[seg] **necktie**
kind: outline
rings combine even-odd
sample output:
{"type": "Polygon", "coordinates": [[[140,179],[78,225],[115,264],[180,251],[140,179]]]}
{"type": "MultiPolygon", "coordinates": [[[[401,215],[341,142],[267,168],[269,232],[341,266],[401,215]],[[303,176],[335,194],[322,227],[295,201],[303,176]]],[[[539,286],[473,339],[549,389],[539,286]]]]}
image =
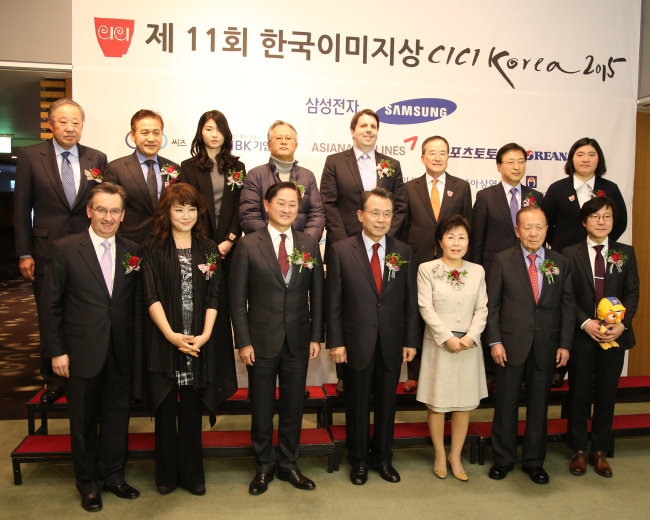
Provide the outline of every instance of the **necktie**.
{"type": "Polygon", "coordinates": [[[147,160],[144,162],[148,165],[147,180],[147,185],[148,189],[154,208],[157,206],[158,200],[158,190],[156,174],[154,167],[155,161],[151,160],[147,160]]]}
{"type": "Polygon", "coordinates": [[[65,195],[70,208],[72,208],[76,197],[76,193],[74,175],[71,165],[68,158],[70,151],[65,151],[60,155],[62,156],[61,169],[61,179],[65,195]]]}
{"type": "Polygon", "coordinates": [[[596,245],[594,248],[596,255],[594,263],[594,279],[596,295],[596,307],[600,302],[600,300],[604,297],[605,289],[605,281],[606,271],[604,259],[602,253],[603,245],[596,245]]]}
{"type": "Polygon", "coordinates": [[[439,216],[440,210],[440,196],[436,185],[437,185],[438,180],[433,178],[433,183],[431,191],[431,202],[434,214],[436,221],[437,221],[439,216]]]}
{"type": "Polygon", "coordinates": [[[376,182],[377,176],[376,169],[373,169],[372,160],[368,154],[361,155],[361,164],[362,168],[361,169],[362,183],[365,191],[370,191],[376,187],[376,182]]]}
{"type": "Polygon", "coordinates": [[[538,270],[535,264],[535,260],[538,256],[535,254],[529,254],[528,257],[530,261],[530,265],[528,269],[529,276],[534,294],[536,303],[540,302],[539,301],[538,270]]]}
{"type": "Polygon", "coordinates": [[[516,199],[516,195],[517,191],[516,188],[511,188],[510,192],[511,194],[510,206],[510,210],[513,226],[516,226],[516,217],[517,213],[519,210],[519,206],[516,199]]]}
{"type": "Polygon", "coordinates": [[[283,276],[285,279],[289,270],[289,263],[286,248],[285,242],[286,238],[286,234],[281,234],[281,242],[279,247],[278,258],[279,263],[283,276]]]}
{"type": "Polygon", "coordinates": [[[382,276],[380,264],[378,254],[379,243],[375,243],[373,246],[374,251],[371,260],[371,267],[373,275],[377,288],[379,294],[381,294],[382,284],[382,276]]]}
{"type": "Polygon", "coordinates": [[[111,256],[110,251],[110,244],[108,240],[104,240],[101,244],[105,249],[100,261],[100,266],[105,280],[109,295],[112,295],[112,281],[113,273],[111,256]]]}

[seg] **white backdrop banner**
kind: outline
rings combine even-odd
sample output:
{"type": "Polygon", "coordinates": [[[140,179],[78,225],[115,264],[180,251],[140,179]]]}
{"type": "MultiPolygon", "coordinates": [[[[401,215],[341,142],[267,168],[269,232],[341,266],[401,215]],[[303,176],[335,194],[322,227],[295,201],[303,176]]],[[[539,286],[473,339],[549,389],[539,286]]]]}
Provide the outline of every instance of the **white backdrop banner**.
{"type": "MultiPolygon", "coordinates": [[[[266,130],[275,119],[284,119],[298,128],[299,142],[296,158],[319,179],[326,156],[352,146],[349,125],[353,113],[369,107],[381,115],[378,150],[400,160],[406,181],[424,174],[420,145],[427,136],[443,135],[451,144],[448,172],[470,181],[473,193],[500,180],[494,158],[499,146],[515,141],[528,149],[526,184],[545,192],[550,183],[562,178],[568,149],[577,139],[588,136],[599,140],[607,160],[607,177],[618,184],[627,203],[630,223],[621,240],[630,244],[641,0],[551,0],[541,3],[510,0],[468,1],[413,0],[410,4],[376,0],[369,11],[366,3],[345,1],[286,0],[280,3],[257,0],[222,2],[158,0],[154,6],[125,0],[93,1],[73,0],[73,96],[87,111],[82,143],[103,150],[111,160],[132,153],[134,144],[128,139],[130,117],[141,107],[160,111],[166,124],[163,156],[179,162],[190,157],[190,146],[201,113],[216,108],[227,116],[233,134],[235,151],[249,169],[268,161],[266,130]]],[[[334,377],[327,356],[310,367],[309,382],[315,384],[334,377]]]]}

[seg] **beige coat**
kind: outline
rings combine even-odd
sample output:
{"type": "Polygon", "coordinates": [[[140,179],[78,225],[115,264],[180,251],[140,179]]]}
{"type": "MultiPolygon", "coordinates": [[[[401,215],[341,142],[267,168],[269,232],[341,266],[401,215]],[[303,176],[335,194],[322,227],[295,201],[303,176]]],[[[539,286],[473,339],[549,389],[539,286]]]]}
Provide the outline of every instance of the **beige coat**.
{"type": "Polygon", "coordinates": [[[417,400],[426,404],[432,409],[439,412],[469,410],[477,407],[481,399],[488,396],[480,337],[486,325],[487,317],[487,298],[484,269],[479,265],[464,261],[459,271],[468,271],[459,290],[447,282],[447,274],[451,269],[445,266],[441,258],[420,265],[418,275],[418,298],[420,312],[425,324],[422,352],[422,361],[418,385],[417,400]],[[453,354],[445,346],[447,340],[453,336],[452,332],[465,332],[474,342],[474,347],[453,354]]]}

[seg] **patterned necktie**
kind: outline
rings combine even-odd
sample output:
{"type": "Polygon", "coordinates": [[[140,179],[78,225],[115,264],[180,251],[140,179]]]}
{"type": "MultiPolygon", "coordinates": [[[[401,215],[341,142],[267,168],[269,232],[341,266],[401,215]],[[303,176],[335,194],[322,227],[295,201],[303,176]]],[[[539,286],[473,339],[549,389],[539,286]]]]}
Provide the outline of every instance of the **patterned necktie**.
{"type": "Polygon", "coordinates": [[[370,191],[376,187],[376,183],[377,177],[376,170],[373,170],[372,160],[368,154],[361,155],[361,171],[362,183],[365,191],[370,191]]]}
{"type": "Polygon", "coordinates": [[[596,307],[600,302],[603,299],[605,291],[605,281],[606,271],[604,259],[602,255],[602,250],[604,246],[601,244],[593,247],[596,252],[596,255],[594,263],[594,279],[596,295],[596,307]]]}
{"type": "Polygon", "coordinates": [[[382,276],[380,264],[378,254],[379,243],[375,243],[373,246],[374,251],[371,260],[371,267],[376,286],[379,294],[381,294],[382,284],[382,276]]]}
{"type": "Polygon", "coordinates": [[[151,160],[147,160],[144,162],[148,165],[147,180],[147,185],[148,189],[154,208],[157,206],[158,200],[158,188],[156,174],[154,167],[155,161],[151,160]]]}
{"type": "Polygon", "coordinates": [[[76,196],[75,182],[73,170],[68,158],[70,151],[65,151],[60,155],[62,156],[61,169],[61,178],[64,192],[70,208],[73,207],[76,196]]]}
{"type": "Polygon", "coordinates": [[[108,240],[104,240],[101,244],[105,249],[100,261],[100,265],[105,281],[109,294],[112,295],[112,280],[113,274],[112,261],[110,251],[110,244],[108,240]]]}
{"type": "Polygon", "coordinates": [[[529,254],[528,257],[530,261],[530,265],[528,269],[529,276],[534,294],[536,303],[540,302],[539,301],[538,270],[535,264],[535,259],[536,261],[537,255],[535,254],[529,254]]]}
{"type": "Polygon", "coordinates": [[[517,202],[516,195],[517,191],[516,188],[511,188],[510,191],[511,195],[510,206],[510,210],[513,226],[513,227],[516,226],[516,217],[517,213],[519,210],[519,206],[517,202]]]}
{"type": "Polygon", "coordinates": [[[290,267],[285,243],[286,238],[286,234],[281,234],[281,242],[279,246],[278,259],[281,270],[284,278],[286,278],[288,272],[290,267]]]}
{"type": "Polygon", "coordinates": [[[432,207],[436,221],[437,221],[440,213],[440,197],[439,192],[437,188],[437,184],[438,180],[433,178],[433,183],[431,191],[431,196],[430,196],[432,207]]]}

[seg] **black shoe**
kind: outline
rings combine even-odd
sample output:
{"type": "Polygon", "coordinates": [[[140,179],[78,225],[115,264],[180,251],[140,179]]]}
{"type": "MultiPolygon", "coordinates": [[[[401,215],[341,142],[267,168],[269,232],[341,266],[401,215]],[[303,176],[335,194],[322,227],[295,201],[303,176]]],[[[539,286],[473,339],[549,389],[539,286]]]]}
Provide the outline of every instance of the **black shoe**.
{"type": "Polygon", "coordinates": [[[273,473],[266,473],[258,472],[253,479],[249,485],[249,493],[254,495],[258,495],[263,493],[267,491],[268,487],[268,483],[272,481],[274,477],[273,473]]]}
{"type": "Polygon", "coordinates": [[[490,468],[489,473],[489,478],[496,480],[504,479],[507,475],[507,473],[513,469],[513,465],[503,465],[498,463],[494,463],[490,468]]]}
{"type": "Polygon", "coordinates": [[[389,465],[390,466],[384,466],[376,469],[378,472],[381,478],[387,481],[393,483],[397,483],[401,481],[400,476],[393,466],[389,465]]]}
{"type": "Polygon", "coordinates": [[[96,512],[101,511],[103,506],[101,496],[99,493],[91,493],[82,495],[81,504],[82,508],[89,512],[96,512]]]}
{"type": "Polygon", "coordinates": [[[49,385],[41,396],[40,401],[43,404],[53,404],[64,394],[64,390],[63,386],[57,385],[49,385]]]}
{"type": "Polygon", "coordinates": [[[201,485],[193,488],[188,488],[188,489],[192,495],[201,496],[205,495],[206,493],[206,489],[205,485],[201,485]]]}
{"type": "Polygon", "coordinates": [[[548,473],[540,466],[528,467],[522,465],[523,471],[529,475],[530,480],[537,484],[548,484],[550,480],[548,473]]]}
{"type": "Polygon", "coordinates": [[[308,490],[312,490],[316,488],[315,483],[310,479],[302,474],[299,469],[295,469],[289,472],[278,471],[278,478],[281,480],[290,482],[293,486],[299,489],[308,490]]]}
{"type": "Polygon", "coordinates": [[[175,490],[176,488],[176,486],[172,487],[168,486],[157,486],[158,490],[161,495],[165,495],[169,494],[175,490]]]}
{"type": "Polygon", "coordinates": [[[309,390],[305,388],[305,392],[304,395],[305,399],[309,399],[310,397],[310,392],[309,390]]]}
{"type": "Polygon", "coordinates": [[[367,481],[368,469],[363,467],[359,467],[357,468],[352,468],[350,472],[350,479],[353,484],[358,485],[364,485],[367,481]]]}
{"type": "Polygon", "coordinates": [[[114,493],[118,498],[129,499],[134,499],[140,497],[140,492],[125,482],[123,482],[120,486],[114,487],[105,486],[105,488],[114,493]]]}
{"type": "Polygon", "coordinates": [[[560,388],[563,386],[564,380],[561,376],[560,374],[555,373],[554,376],[552,383],[552,388],[560,388]]]}

